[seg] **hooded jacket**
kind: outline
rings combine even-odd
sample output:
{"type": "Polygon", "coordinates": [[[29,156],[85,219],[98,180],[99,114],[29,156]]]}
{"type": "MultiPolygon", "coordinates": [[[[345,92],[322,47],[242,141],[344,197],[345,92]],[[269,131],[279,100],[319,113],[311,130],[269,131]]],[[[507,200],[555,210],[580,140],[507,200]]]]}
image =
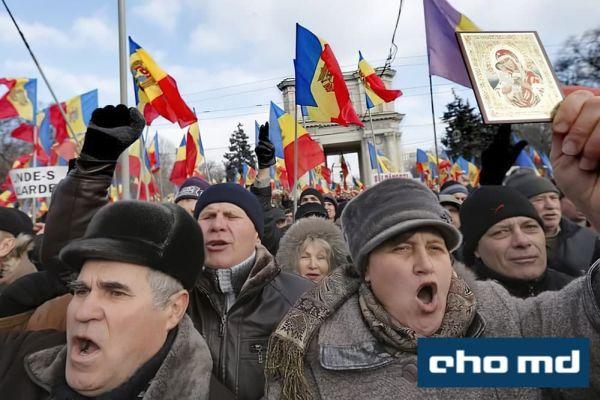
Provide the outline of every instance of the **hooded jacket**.
{"type": "MultiPolygon", "coordinates": [[[[597,264],[583,277],[577,279],[560,291],[542,293],[538,296],[524,300],[512,297],[502,286],[492,281],[475,281],[472,273],[460,265],[455,267],[458,273],[468,284],[474,293],[477,301],[477,313],[466,337],[588,337],[590,341],[590,387],[582,389],[492,388],[421,388],[417,386],[417,355],[410,353],[403,353],[397,357],[391,356],[378,341],[365,323],[360,309],[357,291],[350,295],[330,317],[322,323],[312,338],[304,356],[304,374],[312,399],[337,400],[355,398],[389,399],[393,398],[412,399],[532,399],[547,398],[580,399],[597,398],[600,394],[600,348],[597,344],[600,339],[600,268],[597,264]]],[[[340,268],[319,285],[320,291],[311,291],[301,298],[297,304],[303,304],[303,299],[311,293],[319,293],[320,298],[329,298],[339,296],[329,288],[347,285],[344,281],[359,279],[343,272],[340,268]]],[[[282,387],[280,377],[267,379],[267,399],[281,399],[282,387]]],[[[291,312],[279,325],[285,325],[288,318],[299,318],[291,312]]]]}
{"type": "Polygon", "coordinates": [[[281,266],[283,270],[293,273],[298,273],[298,266],[299,248],[309,234],[327,241],[331,247],[332,253],[332,258],[329,272],[342,265],[348,262],[349,252],[340,230],[333,222],[319,217],[309,217],[297,221],[288,229],[286,233],[280,241],[278,251],[276,257],[277,264],[281,266]]]}
{"type": "MultiPolygon", "coordinates": [[[[65,334],[52,331],[21,333],[4,333],[0,335],[0,388],[0,393],[6,399],[53,400],[52,389],[57,382],[64,377],[66,354],[65,334]]],[[[189,317],[184,316],[180,323],[173,343],[161,365],[149,385],[142,398],[146,400],[207,399],[208,395],[212,364],[209,351],[205,341],[195,329],[189,317]]]]}

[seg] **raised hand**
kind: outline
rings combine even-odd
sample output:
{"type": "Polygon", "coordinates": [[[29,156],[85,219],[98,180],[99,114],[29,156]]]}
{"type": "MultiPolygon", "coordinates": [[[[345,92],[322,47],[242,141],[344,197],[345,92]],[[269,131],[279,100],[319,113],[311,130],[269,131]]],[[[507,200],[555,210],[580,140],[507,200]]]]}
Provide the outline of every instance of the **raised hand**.
{"type": "Polygon", "coordinates": [[[93,112],[90,123],[86,132],[85,138],[80,157],[85,160],[100,161],[116,161],[121,153],[140,137],[145,125],[144,119],[136,108],[128,108],[124,105],[114,106],[110,105],[103,108],[98,108],[93,112]]]}
{"type": "Polygon", "coordinates": [[[269,168],[271,166],[275,164],[275,149],[272,143],[269,138],[269,123],[267,122],[259,127],[259,140],[255,149],[257,157],[259,169],[269,168]]]}
{"type": "Polygon", "coordinates": [[[551,159],[555,178],[559,187],[591,221],[594,226],[600,226],[600,96],[594,96],[591,92],[580,90],[572,93],[560,104],[553,120],[553,129],[551,159]]]}

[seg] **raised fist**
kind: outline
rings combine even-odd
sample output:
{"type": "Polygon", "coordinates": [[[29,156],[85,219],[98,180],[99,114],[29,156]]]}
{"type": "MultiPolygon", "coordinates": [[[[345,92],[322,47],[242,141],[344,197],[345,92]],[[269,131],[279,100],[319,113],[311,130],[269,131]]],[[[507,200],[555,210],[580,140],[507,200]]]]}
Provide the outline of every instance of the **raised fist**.
{"type": "Polygon", "coordinates": [[[84,160],[99,161],[116,161],[121,153],[140,137],[145,125],[145,120],[136,108],[129,108],[121,104],[115,107],[111,105],[101,108],[96,109],[93,113],[85,135],[85,138],[81,153],[80,158],[84,160]]]}
{"type": "Polygon", "coordinates": [[[257,157],[259,169],[268,168],[275,164],[275,149],[272,143],[269,138],[269,123],[267,122],[259,127],[259,140],[255,149],[257,157]]]}

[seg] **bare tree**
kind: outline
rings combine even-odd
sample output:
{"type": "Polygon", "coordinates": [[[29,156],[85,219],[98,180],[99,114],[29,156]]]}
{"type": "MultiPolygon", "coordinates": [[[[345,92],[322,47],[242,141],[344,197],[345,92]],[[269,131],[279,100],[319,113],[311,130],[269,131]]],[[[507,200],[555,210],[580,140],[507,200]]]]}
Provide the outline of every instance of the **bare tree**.
{"type": "Polygon", "coordinates": [[[572,37],[568,39],[560,53],[561,55],[555,63],[555,67],[557,75],[562,82],[568,85],[579,85],[597,87],[600,83],[600,28],[585,31],[580,38],[572,37]]]}
{"type": "Polygon", "coordinates": [[[212,183],[221,183],[226,176],[225,167],[222,163],[217,162],[213,160],[207,160],[204,166],[200,167],[203,172],[206,170],[208,174],[207,177],[210,177],[212,183]]]}

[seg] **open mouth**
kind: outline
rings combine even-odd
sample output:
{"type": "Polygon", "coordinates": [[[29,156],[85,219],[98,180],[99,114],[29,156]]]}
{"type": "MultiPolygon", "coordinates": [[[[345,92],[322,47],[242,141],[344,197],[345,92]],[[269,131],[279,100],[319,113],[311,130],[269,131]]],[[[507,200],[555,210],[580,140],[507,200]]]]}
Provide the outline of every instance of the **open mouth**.
{"type": "Polygon", "coordinates": [[[433,301],[434,297],[437,292],[437,287],[438,286],[433,283],[429,283],[431,284],[426,284],[421,287],[418,291],[417,293],[417,297],[425,304],[429,304],[433,301]]]}
{"type": "Polygon", "coordinates": [[[421,285],[417,292],[417,296],[418,303],[422,311],[426,313],[430,313],[436,310],[438,305],[437,286],[436,282],[429,282],[421,285]]]}
{"type": "Polygon", "coordinates": [[[100,347],[92,340],[86,337],[80,336],[75,336],[73,339],[73,346],[75,351],[77,355],[84,358],[92,355],[99,351],[100,347]]]}

